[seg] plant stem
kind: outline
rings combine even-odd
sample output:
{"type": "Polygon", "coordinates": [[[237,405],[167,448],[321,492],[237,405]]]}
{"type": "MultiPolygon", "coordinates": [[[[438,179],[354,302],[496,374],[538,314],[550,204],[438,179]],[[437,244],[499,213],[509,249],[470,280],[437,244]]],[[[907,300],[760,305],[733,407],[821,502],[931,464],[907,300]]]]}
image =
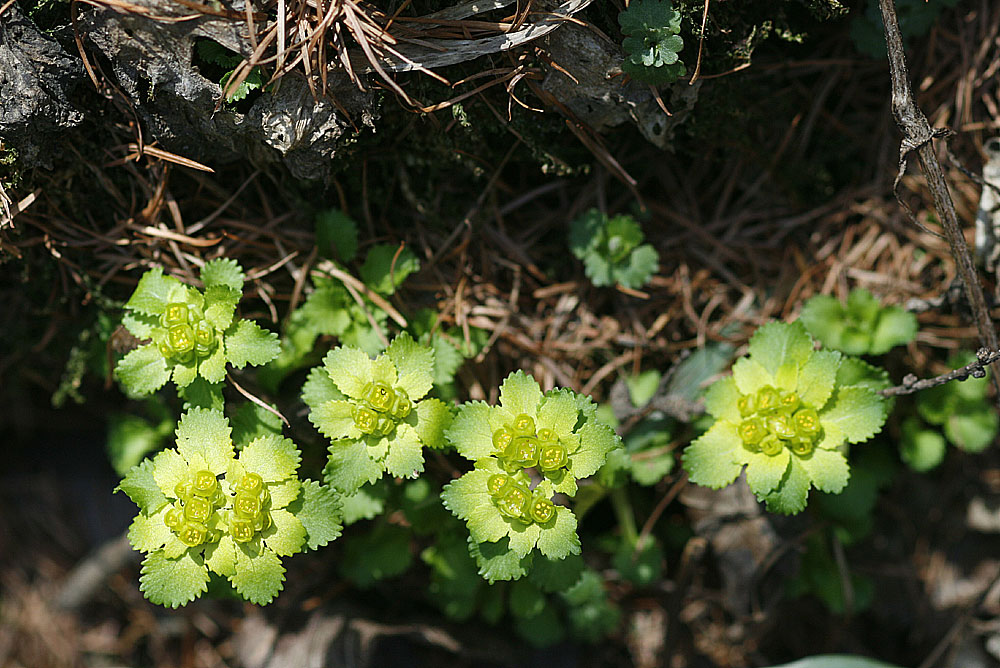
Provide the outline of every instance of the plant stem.
{"type": "Polygon", "coordinates": [[[610,491],[610,497],[615,514],[624,537],[628,542],[629,545],[635,545],[638,540],[638,534],[637,527],[632,506],[626,490],[623,486],[610,491]]]}

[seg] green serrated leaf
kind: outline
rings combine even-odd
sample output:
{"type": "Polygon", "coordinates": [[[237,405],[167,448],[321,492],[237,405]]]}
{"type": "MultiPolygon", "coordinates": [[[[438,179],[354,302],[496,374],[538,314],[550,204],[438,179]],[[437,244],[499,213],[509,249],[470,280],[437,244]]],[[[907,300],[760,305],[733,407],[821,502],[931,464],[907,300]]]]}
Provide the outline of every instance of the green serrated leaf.
{"type": "MultiPolygon", "coordinates": [[[[236,260],[227,258],[217,258],[204,264],[200,271],[200,277],[206,288],[217,286],[226,287],[237,293],[237,302],[242,292],[245,276],[242,269],[236,260]]],[[[210,301],[206,293],[206,302],[210,301]]]]}
{"type": "Polygon", "coordinates": [[[420,439],[424,446],[436,449],[442,449],[445,445],[445,431],[451,426],[453,417],[450,407],[442,401],[433,398],[423,400],[415,406],[416,422],[414,427],[420,439]]]}
{"type": "Polygon", "coordinates": [[[743,467],[737,460],[733,453],[734,446],[743,448],[734,424],[721,420],[714,423],[711,428],[687,447],[682,456],[683,466],[688,472],[690,480],[694,483],[716,489],[729,485],[737,478],[743,467]]]}
{"type": "Polygon", "coordinates": [[[220,411],[224,409],[224,401],[221,384],[210,384],[203,378],[198,378],[184,388],[178,388],[178,394],[184,401],[183,410],[188,411],[194,408],[210,409],[220,411]]]}
{"type": "Polygon", "coordinates": [[[280,559],[271,549],[263,548],[255,555],[250,553],[250,549],[247,545],[239,544],[236,551],[236,561],[235,572],[230,580],[235,589],[242,597],[251,602],[260,605],[268,604],[278,595],[283,588],[285,570],[281,563],[280,559]]]}
{"type": "Polygon", "coordinates": [[[799,457],[798,462],[808,474],[813,486],[826,493],[839,494],[847,484],[850,476],[849,466],[845,457],[839,451],[827,450],[816,448],[808,457],[799,457]]]}
{"type": "Polygon", "coordinates": [[[790,465],[783,481],[776,491],[763,497],[768,511],[786,515],[799,513],[805,508],[810,486],[809,475],[796,458],[792,457],[790,461],[790,465]]]}
{"type": "Polygon", "coordinates": [[[302,389],[302,399],[309,407],[314,408],[328,401],[337,401],[346,399],[344,394],[339,390],[330,377],[325,367],[314,367],[310,371],[302,389]]]}
{"type": "Polygon", "coordinates": [[[605,463],[608,453],[622,445],[620,439],[614,431],[607,425],[594,421],[588,421],[578,432],[580,440],[580,448],[571,455],[568,467],[571,474],[578,479],[586,478],[594,474],[605,463]]]}
{"type": "Polygon", "coordinates": [[[343,440],[334,442],[329,448],[330,456],[324,471],[324,479],[329,485],[346,494],[351,494],[361,487],[364,483],[373,483],[382,476],[383,468],[379,462],[372,460],[368,453],[368,446],[365,441],[357,441],[343,440]]]}
{"type": "Polygon", "coordinates": [[[623,286],[634,289],[642,288],[659,269],[659,255],[653,246],[649,244],[644,244],[635,248],[624,262],[613,270],[615,280],[623,286]]]}
{"type": "Polygon", "coordinates": [[[236,307],[241,297],[240,292],[227,286],[219,285],[210,285],[205,292],[205,307],[204,311],[206,320],[215,328],[220,331],[225,331],[232,325],[236,307]]]}
{"type": "Polygon", "coordinates": [[[140,589],[151,602],[173,608],[184,605],[198,597],[207,590],[208,572],[201,558],[187,551],[177,559],[168,559],[160,552],[154,552],[148,555],[143,562],[140,577],[140,589]]]}
{"type": "Polygon", "coordinates": [[[170,371],[165,360],[155,344],[150,344],[132,350],[119,361],[115,369],[115,374],[119,381],[124,384],[129,391],[137,395],[149,394],[163,387],[170,378],[170,371]]]}
{"type": "Polygon", "coordinates": [[[343,400],[333,400],[313,407],[309,414],[309,420],[323,435],[334,441],[343,439],[356,440],[361,438],[361,433],[354,422],[353,413],[353,406],[351,402],[343,400]]]}
{"type": "Polygon", "coordinates": [[[160,511],[149,515],[141,513],[135,517],[128,531],[128,539],[133,548],[141,552],[147,553],[154,552],[163,548],[173,535],[171,531],[164,522],[164,516],[168,508],[162,505],[160,511]]]}
{"type": "Polygon", "coordinates": [[[340,496],[343,509],[343,524],[348,526],[362,520],[370,520],[384,511],[387,494],[383,479],[372,485],[366,484],[353,494],[340,496]]]}
{"type": "Polygon", "coordinates": [[[176,279],[169,276],[164,276],[162,267],[157,266],[144,273],[129,300],[124,307],[148,315],[159,315],[163,313],[168,302],[171,290],[182,284],[176,279]]]}
{"type": "Polygon", "coordinates": [[[813,343],[804,325],[799,320],[792,323],[770,322],[759,327],[751,338],[748,347],[748,353],[753,360],[760,364],[771,374],[776,376],[781,368],[785,366],[800,367],[805,364],[813,353],[813,343]]]}
{"type": "Polygon", "coordinates": [[[549,525],[545,525],[537,541],[537,546],[542,555],[550,559],[563,559],[570,555],[580,554],[580,542],[576,531],[577,525],[577,519],[570,509],[557,505],[556,519],[549,525]]]}
{"type": "Polygon", "coordinates": [[[232,440],[237,447],[242,447],[257,438],[270,435],[280,435],[283,424],[280,417],[258,405],[250,402],[246,402],[239,405],[229,418],[232,429],[232,440]]]}
{"type": "Polygon", "coordinates": [[[500,405],[514,416],[521,414],[525,414],[533,418],[537,416],[538,405],[542,398],[542,392],[537,382],[533,377],[521,370],[517,370],[509,375],[502,383],[500,389],[500,405]]]}
{"type": "Polygon", "coordinates": [[[167,503],[167,498],[157,484],[153,474],[154,466],[153,461],[145,460],[131,468],[115,490],[125,492],[144,514],[149,515],[155,513],[167,503]]]}
{"type": "Polygon", "coordinates": [[[867,387],[852,386],[838,389],[829,407],[820,414],[821,422],[825,430],[829,425],[844,435],[848,443],[859,443],[869,439],[880,431],[886,419],[886,411],[885,400],[867,387]]]}
{"type": "Polygon", "coordinates": [[[787,448],[782,448],[777,455],[772,456],[762,453],[748,453],[747,474],[747,482],[751,490],[759,497],[769,494],[780,485],[789,467],[791,455],[787,448]]]}
{"type": "Polygon", "coordinates": [[[398,426],[389,441],[389,449],[383,463],[386,471],[395,477],[404,478],[415,478],[424,468],[424,460],[421,441],[415,430],[409,424],[403,423],[398,426]]]}
{"type": "Polygon", "coordinates": [[[226,578],[230,578],[236,573],[236,554],[237,550],[236,543],[229,534],[224,534],[219,542],[208,546],[205,551],[205,565],[213,572],[226,578]]]}
{"type": "Polygon", "coordinates": [[[239,460],[247,471],[257,473],[266,483],[275,482],[294,477],[301,461],[300,453],[292,441],[275,434],[268,434],[254,440],[244,447],[240,453],[239,460]]]}
{"type": "Polygon", "coordinates": [[[429,391],[433,383],[434,353],[431,348],[417,343],[407,332],[402,332],[392,340],[385,353],[395,366],[397,374],[396,385],[404,390],[412,401],[420,400],[429,391]]]}
{"type": "MultiPolygon", "coordinates": [[[[225,368],[226,360],[222,345],[220,344],[212,354],[198,365],[198,370],[199,374],[204,380],[210,384],[217,384],[222,382],[225,378],[226,373],[225,368]]],[[[190,386],[189,382],[186,386],[190,386]]]]}
{"type": "Polygon", "coordinates": [[[336,494],[329,488],[307,479],[302,485],[300,497],[295,503],[289,506],[289,510],[300,521],[306,532],[306,546],[310,551],[324,546],[341,535],[343,527],[340,519],[342,515],[341,503],[336,494]]]}
{"type": "Polygon", "coordinates": [[[279,556],[289,556],[301,551],[302,547],[306,540],[306,530],[299,518],[284,509],[271,509],[270,514],[272,525],[261,534],[263,540],[266,546],[279,556]]]}
{"type": "Polygon", "coordinates": [[[470,401],[464,403],[459,407],[456,415],[450,426],[445,430],[445,436],[448,441],[462,456],[471,461],[476,461],[492,455],[494,448],[492,439],[494,430],[491,426],[489,418],[493,408],[485,403],[478,401],[470,401]]]}
{"type": "Polygon", "coordinates": [[[176,431],[178,452],[192,465],[205,467],[217,474],[225,472],[234,456],[233,445],[231,439],[231,429],[225,416],[219,411],[200,409],[192,409],[181,416],[176,431]]]}
{"type": "Polygon", "coordinates": [[[441,497],[445,507],[458,517],[466,521],[471,535],[476,542],[496,542],[508,534],[509,525],[492,502],[487,487],[487,483],[491,475],[495,472],[484,468],[477,468],[444,486],[441,497]]]}
{"type": "Polygon", "coordinates": [[[178,485],[187,482],[189,475],[189,465],[177,450],[170,449],[159,452],[153,459],[152,474],[157,485],[167,498],[176,498],[176,490],[178,485]]]}
{"type": "Polygon", "coordinates": [[[348,397],[357,400],[364,399],[364,390],[368,383],[372,381],[374,373],[373,368],[374,362],[365,352],[357,348],[348,346],[342,346],[330,350],[324,359],[324,365],[330,377],[340,391],[348,397]]]}
{"type": "Polygon", "coordinates": [[[469,551],[479,567],[479,575],[492,584],[497,581],[504,581],[517,580],[526,575],[531,567],[532,555],[521,558],[509,548],[507,539],[497,542],[478,543],[470,536],[469,543],[469,551]]]}
{"type": "Polygon", "coordinates": [[[276,333],[262,329],[256,323],[246,320],[240,320],[233,329],[227,331],[224,341],[226,358],[236,368],[241,369],[248,364],[256,366],[265,364],[278,356],[280,352],[280,344],[276,333]]]}

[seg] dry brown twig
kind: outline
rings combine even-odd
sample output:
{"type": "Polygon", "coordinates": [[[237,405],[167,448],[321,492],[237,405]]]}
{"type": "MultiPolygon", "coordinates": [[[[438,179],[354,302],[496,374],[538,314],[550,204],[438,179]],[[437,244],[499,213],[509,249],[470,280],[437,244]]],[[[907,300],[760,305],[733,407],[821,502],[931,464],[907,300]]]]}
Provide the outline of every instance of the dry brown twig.
{"type": "MultiPolygon", "coordinates": [[[[932,129],[925,115],[915,103],[910,86],[905,54],[893,0],[879,0],[888,49],[892,90],[892,109],[895,120],[904,137],[900,147],[898,172],[894,184],[894,193],[906,169],[906,159],[910,152],[916,151],[934,201],[935,207],[949,243],[978,331],[981,344],[992,350],[1000,348],[997,333],[991,320],[980,281],[960,224],[944,173],[935,151],[933,140],[945,136],[948,131],[932,129]]],[[[993,380],[1000,402],[1000,381],[994,368],[993,380]]],[[[897,198],[904,209],[909,210],[897,194],[897,198]]]]}

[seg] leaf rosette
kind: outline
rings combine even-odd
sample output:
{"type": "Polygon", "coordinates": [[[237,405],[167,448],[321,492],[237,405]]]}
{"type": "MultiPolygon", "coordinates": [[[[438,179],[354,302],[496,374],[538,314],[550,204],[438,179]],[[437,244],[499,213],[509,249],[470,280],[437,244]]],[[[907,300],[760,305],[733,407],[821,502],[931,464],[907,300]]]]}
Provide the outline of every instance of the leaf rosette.
{"type": "Polygon", "coordinates": [[[254,322],[235,318],[236,307],[242,295],[243,271],[234,260],[217,259],[204,264],[200,273],[204,291],[186,285],[173,277],[164,275],[160,266],[146,272],[127,303],[122,323],[143,344],[120,359],[115,369],[116,376],[133,395],[143,395],[155,392],[172,379],[178,388],[188,387],[199,375],[211,384],[221,382],[225,376],[227,363],[241,369],[247,364],[261,365],[275,358],[281,350],[276,334],[262,329],[254,322]]]}
{"type": "Polygon", "coordinates": [[[366,483],[374,483],[386,473],[399,478],[413,478],[424,470],[423,446],[437,448],[443,445],[443,432],[451,420],[450,408],[441,400],[425,397],[433,385],[434,352],[431,348],[416,343],[405,331],[393,340],[384,353],[373,359],[361,349],[350,346],[339,346],[328,353],[320,370],[314,369],[303,389],[303,399],[310,407],[309,419],[319,431],[332,441],[329,459],[323,474],[327,483],[346,494],[352,494],[366,483]]]}
{"type": "Polygon", "coordinates": [[[554,494],[576,495],[578,480],[592,475],[604,464],[609,452],[620,446],[620,440],[611,428],[596,420],[594,403],[566,389],[543,393],[535,379],[518,370],[506,378],[501,387],[499,405],[491,406],[481,402],[469,402],[460,407],[452,424],[445,433],[447,439],[461,455],[476,463],[474,469],[445,486],[441,497],[448,510],[467,523],[474,544],[497,543],[507,538],[509,549],[517,559],[523,559],[536,547],[546,558],[559,559],[579,553],[580,545],[576,531],[577,519],[569,508],[553,503],[554,494]]]}
{"type": "Polygon", "coordinates": [[[658,269],[658,254],[652,245],[643,243],[644,235],[638,222],[629,214],[610,217],[596,209],[592,209],[572,222],[569,239],[571,250],[576,257],[583,261],[586,275],[596,287],[618,284],[631,288],[641,288],[658,269]]]}
{"type": "Polygon", "coordinates": [[[685,74],[686,69],[678,54],[683,48],[683,39],[679,36],[681,16],[669,0],[633,0],[625,11],[619,14],[619,23],[625,38],[622,44],[626,56],[621,69],[637,80],[656,85],[671,83],[685,74]]]}
{"type": "Polygon", "coordinates": [[[175,608],[190,602],[206,591],[210,571],[227,578],[241,596],[257,604],[269,603],[281,590],[285,572],[279,558],[322,545],[340,535],[340,501],[327,489],[311,481],[302,482],[296,477],[301,455],[290,440],[272,434],[252,440],[236,457],[228,421],[220,411],[198,408],[183,414],[176,431],[176,449],[164,450],[130,470],[119,486],[140,508],[127,536],[135,549],[146,553],[139,587],[152,602],[175,608]]]}
{"type": "Polygon", "coordinates": [[[881,355],[898,345],[903,345],[913,340],[917,333],[918,325],[915,315],[897,306],[881,306],[877,299],[867,290],[858,288],[851,291],[845,305],[830,295],[817,295],[809,299],[804,306],[800,318],[810,334],[816,337],[825,347],[835,349],[850,355],[881,355]]]}
{"type": "Polygon", "coordinates": [[[715,420],[711,428],[686,448],[682,459],[692,482],[717,489],[732,483],[745,467],[748,485],[758,498],[766,502],[768,510],[790,515],[804,509],[811,486],[828,493],[841,493],[850,476],[844,446],[866,441],[880,431],[886,418],[886,401],[873,388],[873,382],[858,376],[859,363],[834,351],[814,350],[814,342],[799,321],[790,324],[773,322],[760,327],[750,340],[748,355],[733,364],[733,374],[711,385],[706,395],[706,410],[715,420]]]}

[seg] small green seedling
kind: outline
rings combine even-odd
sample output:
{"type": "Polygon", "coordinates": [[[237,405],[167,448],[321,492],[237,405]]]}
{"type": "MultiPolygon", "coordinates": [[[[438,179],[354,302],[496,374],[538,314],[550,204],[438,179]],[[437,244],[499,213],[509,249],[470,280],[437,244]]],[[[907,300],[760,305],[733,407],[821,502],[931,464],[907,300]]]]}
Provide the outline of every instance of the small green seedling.
{"type": "Polygon", "coordinates": [[[818,295],[809,299],[804,306],[800,318],[810,334],[817,338],[826,348],[837,350],[849,355],[881,355],[896,346],[908,343],[915,338],[917,331],[917,321],[914,315],[896,306],[884,307],[866,290],[858,288],[851,292],[845,305],[834,297],[826,295],[818,295]]]}
{"type": "MultiPolygon", "coordinates": [[[[943,460],[946,450],[946,441],[956,447],[967,452],[977,453],[982,451],[996,440],[1000,426],[1000,419],[987,398],[989,383],[988,375],[981,378],[970,377],[963,381],[954,381],[919,392],[916,396],[916,412],[919,417],[909,416],[902,423],[900,449],[903,460],[914,470],[923,472],[933,469],[943,460]]],[[[974,361],[974,357],[968,354],[953,357],[949,364],[955,369],[974,361]]]]}
{"type": "Polygon", "coordinates": [[[622,45],[626,55],[622,68],[624,72],[636,80],[655,85],[670,84],[686,74],[686,69],[678,54],[683,48],[683,39],[679,36],[681,16],[668,0],[633,0],[625,11],[619,15],[619,22],[625,38],[622,45]]]}
{"type": "Polygon", "coordinates": [[[576,257],[584,262],[586,275],[596,287],[618,284],[634,289],[642,287],[658,269],[658,254],[651,244],[643,244],[644,236],[638,222],[631,215],[623,214],[611,218],[596,209],[592,209],[571,223],[569,240],[571,250],[576,257]]]}

